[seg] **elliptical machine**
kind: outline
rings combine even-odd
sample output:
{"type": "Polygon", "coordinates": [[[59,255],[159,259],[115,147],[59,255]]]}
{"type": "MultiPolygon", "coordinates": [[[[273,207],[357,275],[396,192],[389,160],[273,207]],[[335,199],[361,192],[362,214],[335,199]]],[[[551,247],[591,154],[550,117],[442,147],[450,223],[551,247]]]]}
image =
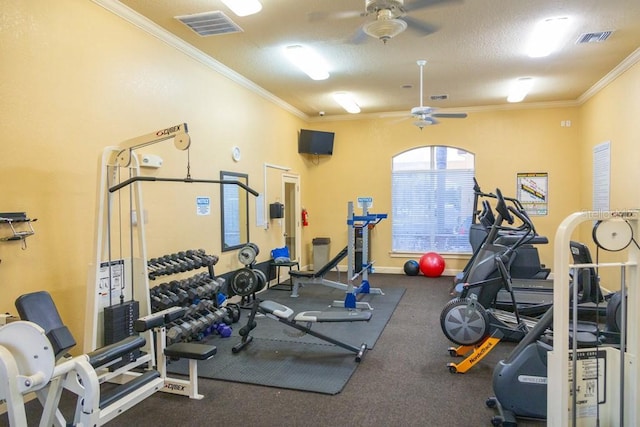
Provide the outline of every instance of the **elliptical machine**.
{"type": "MultiPolygon", "coordinates": [[[[539,323],[538,319],[522,316],[515,298],[508,263],[514,251],[527,241],[532,226],[529,218],[516,208],[507,205],[501,191],[496,189],[497,204],[496,208],[497,216],[468,273],[469,278],[484,278],[497,269],[498,277],[462,284],[461,295],[446,304],[441,313],[440,321],[442,330],[446,337],[459,346],[448,348],[450,356],[464,356],[462,363],[447,363],[449,371],[453,373],[465,373],[485,357],[502,340],[519,342],[539,323]],[[498,294],[503,288],[510,297],[512,312],[495,308],[494,304],[498,294]],[[518,231],[509,246],[497,243],[500,232],[518,231]],[[520,227],[514,227],[515,216],[523,223],[520,227]],[[505,220],[510,226],[503,225],[505,220]]],[[[578,331],[587,333],[577,335],[582,345],[594,345],[598,343],[598,328],[596,324],[581,321],[578,331]]],[[[545,309],[549,310],[552,304],[548,304],[545,309]]]]}
{"type": "Polygon", "coordinates": [[[514,230],[514,228],[503,226],[505,219],[509,225],[514,223],[513,213],[526,225],[526,219],[512,207],[507,205],[501,191],[497,188],[496,195],[498,201],[496,207],[497,215],[486,239],[480,248],[466,276],[473,281],[474,276],[484,278],[497,269],[499,277],[463,284],[460,296],[446,304],[441,313],[440,321],[442,330],[446,337],[460,346],[449,348],[449,355],[454,356],[466,356],[462,363],[447,363],[449,371],[453,373],[465,373],[486,356],[502,340],[519,342],[535,324],[535,320],[522,318],[519,313],[511,285],[511,278],[506,264],[515,250],[527,239],[527,233],[522,233],[512,246],[506,246],[495,243],[501,231],[514,230]],[[512,297],[513,313],[491,308],[497,294],[504,286],[512,297]]]}

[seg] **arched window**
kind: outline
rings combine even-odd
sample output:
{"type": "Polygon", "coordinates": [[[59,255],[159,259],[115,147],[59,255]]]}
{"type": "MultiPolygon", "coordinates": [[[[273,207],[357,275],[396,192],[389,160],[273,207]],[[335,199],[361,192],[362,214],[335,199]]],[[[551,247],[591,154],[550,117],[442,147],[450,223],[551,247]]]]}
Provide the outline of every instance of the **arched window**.
{"type": "Polygon", "coordinates": [[[409,150],[394,156],[392,162],[392,252],[413,252],[422,253],[430,251],[441,253],[471,253],[468,234],[474,208],[473,203],[474,154],[464,150],[446,146],[426,146],[409,150]]]}

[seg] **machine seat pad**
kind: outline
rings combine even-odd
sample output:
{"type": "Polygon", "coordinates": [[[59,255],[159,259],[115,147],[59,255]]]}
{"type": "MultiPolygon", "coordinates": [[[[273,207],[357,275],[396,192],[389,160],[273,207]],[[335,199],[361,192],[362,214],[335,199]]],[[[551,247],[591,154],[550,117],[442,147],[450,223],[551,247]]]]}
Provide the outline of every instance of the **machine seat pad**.
{"type": "Polygon", "coordinates": [[[99,405],[100,409],[103,409],[143,386],[160,377],[160,373],[154,370],[150,370],[135,378],[110,390],[101,397],[99,405]]]}
{"type": "Polygon", "coordinates": [[[136,335],[133,335],[117,342],[95,350],[87,354],[89,357],[89,363],[95,368],[101,366],[146,345],[146,341],[144,337],[136,335]]]}
{"type": "Polygon", "coordinates": [[[308,311],[304,312],[301,312],[296,315],[294,320],[302,322],[341,322],[364,321],[370,321],[372,314],[370,311],[308,311]]]}
{"type": "Polygon", "coordinates": [[[170,308],[136,319],[134,323],[134,330],[137,332],[144,332],[150,329],[162,326],[184,316],[187,310],[183,307],[170,307],[170,308]]]}
{"type": "Polygon", "coordinates": [[[271,314],[281,319],[291,320],[294,314],[293,310],[288,307],[271,300],[267,300],[260,302],[259,306],[261,310],[267,314],[271,314]]]}
{"type": "Polygon", "coordinates": [[[214,356],[217,352],[217,347],[212,345],[193,343],[179,342],[170,345],[164,349],[164,354],[167,356],[173,358],[181,358],[201,360],[206,360],[214,356]]]}

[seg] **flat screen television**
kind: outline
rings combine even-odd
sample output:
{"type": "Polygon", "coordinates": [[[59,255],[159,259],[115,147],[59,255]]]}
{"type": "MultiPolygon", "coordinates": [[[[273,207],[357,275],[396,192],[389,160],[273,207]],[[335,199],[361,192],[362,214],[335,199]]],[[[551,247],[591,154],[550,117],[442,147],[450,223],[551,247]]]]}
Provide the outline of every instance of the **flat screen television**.
{"type": "Polygon", "coordinates": [[[334,133],[330,132],[302,129],[301,129],[299,134],[298,143],[298,153],[321,155],[332,155],[334,142],[334,133]]]}

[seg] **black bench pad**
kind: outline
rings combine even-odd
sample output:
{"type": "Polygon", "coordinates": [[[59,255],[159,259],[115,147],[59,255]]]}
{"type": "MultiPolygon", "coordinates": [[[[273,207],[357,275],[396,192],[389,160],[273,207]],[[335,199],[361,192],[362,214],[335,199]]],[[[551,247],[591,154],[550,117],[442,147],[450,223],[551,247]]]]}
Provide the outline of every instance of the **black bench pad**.
{"type": "Polygon", "coordinates": [[[206,360],[214,356],[217,352],[217,348],[216,346],[204,344],[179,342],[171,345],[165,348],[164,353],[166,356],[174,358],[182,358],[200,360],[206,360]]]}

